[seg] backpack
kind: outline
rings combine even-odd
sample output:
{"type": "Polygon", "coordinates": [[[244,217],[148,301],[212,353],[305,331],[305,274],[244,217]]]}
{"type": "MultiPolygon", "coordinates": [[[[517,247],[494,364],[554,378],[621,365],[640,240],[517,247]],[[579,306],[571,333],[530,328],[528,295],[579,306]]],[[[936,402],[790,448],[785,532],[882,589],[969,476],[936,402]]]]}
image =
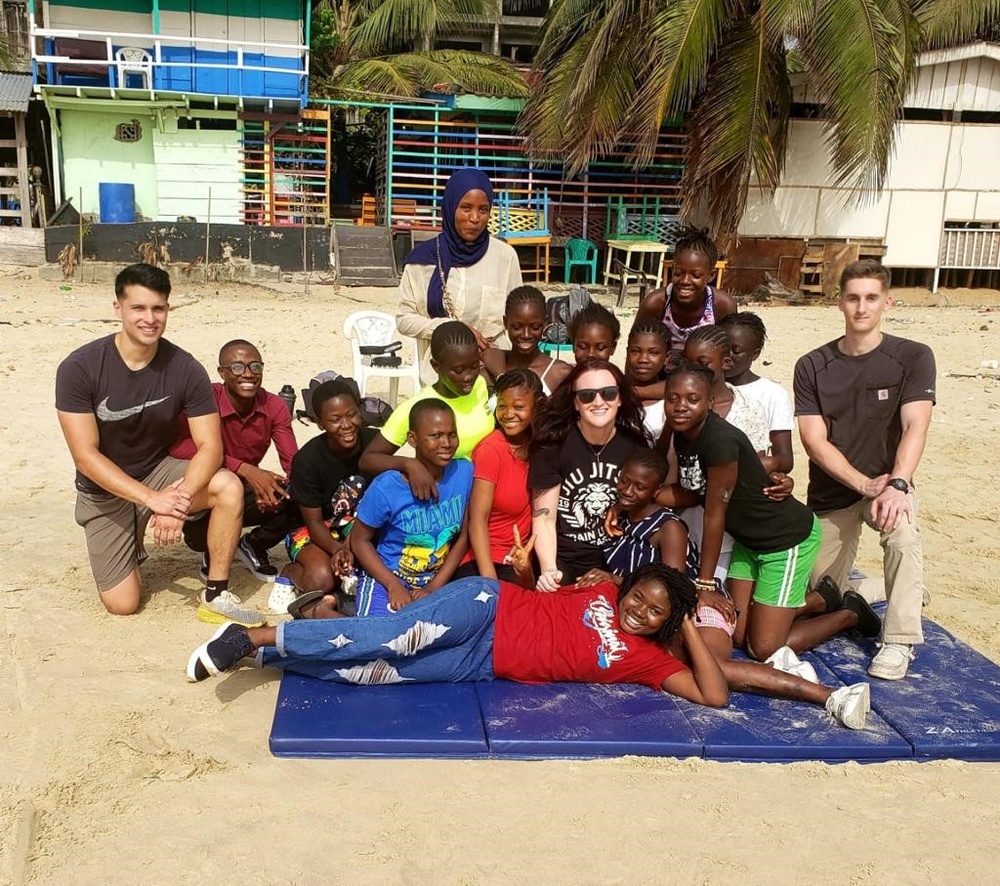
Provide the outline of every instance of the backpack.
{"type": "Polygon", "coordinates": [[[317,417],[313,408],[313,394],[320,385],[326,382],[340,379],[352,388],[358,398],[363,426],[376,427],[382,427],[393,410],[388,403],[378,397],[361,397],[357,383],[352,377],[344,376],[333,370],[325,370],[318,373],[311,378],[307,388],[302,389],[302,398],[305,409],[298,411],[297,415],[318,423],[317,417]]]}
{"type": "Polygon", "coordinates": [[[564,344],[569,343],[568,326],[575,315],[592,301],[588,291],[579,285],[573,284],[568,295],[552,297],[546,301],[546,326],[542,336],[545,341],[552,344],[564,344]]]}

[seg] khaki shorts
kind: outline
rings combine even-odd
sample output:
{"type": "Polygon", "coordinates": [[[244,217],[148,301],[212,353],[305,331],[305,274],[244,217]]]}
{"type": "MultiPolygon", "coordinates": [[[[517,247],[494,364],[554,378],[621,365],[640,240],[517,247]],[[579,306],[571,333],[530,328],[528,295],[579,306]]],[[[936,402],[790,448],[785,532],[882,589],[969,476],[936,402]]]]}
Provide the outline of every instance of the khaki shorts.
{"type": "MultiPolygon", "coordinates": [[[[84,528],[92,571],[99,593],[111,590],[139,566],[148,556],[144,546],[144,534],[152,514],[151,510],[107,493],[94,494],[78,491],[75,513],[75,521],[84,528]]],[[[190,462],[167,456],[140,482],[154,490],[163,489],[184,476],[190,462]]]]}

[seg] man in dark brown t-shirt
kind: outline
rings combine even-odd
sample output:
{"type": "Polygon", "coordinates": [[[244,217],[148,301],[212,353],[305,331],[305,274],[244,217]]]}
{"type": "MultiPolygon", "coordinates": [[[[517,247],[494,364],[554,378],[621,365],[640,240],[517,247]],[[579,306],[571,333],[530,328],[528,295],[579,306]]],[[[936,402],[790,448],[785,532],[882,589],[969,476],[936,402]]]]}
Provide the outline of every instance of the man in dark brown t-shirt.
{"type": "Polygon", "coordinates": [[[922,550],[917,527],[913,478],[925,445],[935,394],[935,362],[930,347],[881,332],[882,314],[891,306],[889,272],[875,261],[859,261],[847,266],[841,277],[839,308],[845,316],[845,335],[799,358],[794,373],[795,406],[800,435],[809,458],[808,505],[818,514],[823,530],[823,542],[813,575],[813,585],[825,574],[843,587],[856,556],[862,526],[866,523],[879,532],[884,552],[884,578],[888,603],[881,646],[869,668],[869,675],[883,679],[902,680],[914,655],[913,646],[923,642],[921,619],[923,596],[922,550]]]}
{"type": "Polygon", "coordinates": [[[56,406],[60,424],[76,466],[76,521],[84,527],[92,569],[103,604],[111,614],[130,615],[139,608],[141,589],[139,565],[146,557],[143,538],[147,524],[152,522],[156,544],[176,543],[186,518],[206,509],[212,509],[209,530],[210,569],[198,616],[207,621],[237,620],[245,624],[262,624],[259,614],[242,607],[228,589],[229,570],[241,528],[243,493],[239,478],[221,468],[222,446],[218,412],[207,374],[192,356],[161,338],[166,327],[170,281],[165,271],[146,264],[133,264],[116,277],[114,311],[123,324],[119,332],[78,348],[59,365],[56,378],[56,406]],[[168,451],[176,436],[178,415],[185,411],[198,450],[189,462],[169,457],[168,451]]]}

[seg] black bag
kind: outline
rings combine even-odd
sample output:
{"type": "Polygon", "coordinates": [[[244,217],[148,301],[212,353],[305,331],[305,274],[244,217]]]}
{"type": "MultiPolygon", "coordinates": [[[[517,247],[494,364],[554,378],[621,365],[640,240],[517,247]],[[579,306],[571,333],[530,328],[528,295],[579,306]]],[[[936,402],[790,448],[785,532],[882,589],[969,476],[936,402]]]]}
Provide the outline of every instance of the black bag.
{"type": "Polygon", "coordinates": [[[306,417],[315,423],[319,423],[313,407],[313,394],[320,385],[328,381],[341,380],[352,388],[360,404],[360,411],[363,425],[371,427],[382,427],[393,410],[388,403],[377,397],[361,397],[357,383],[352,377],[344,376],[333,370],[324,370],[313,376],[310,380],[308,388],[302,389],[302,398],[306,410],[299,410],[299,417],[306,417]]]}
{"type": "Polygon", "coordinates": [[[573,284],[568,295],[549,298],[546,304],[546,316],[547,324],[543,333],[543,340],[551,344],[564,344],[569,343],[568,325],[575,315],[592,301],[588,291],[581,286],[573,284]]]}

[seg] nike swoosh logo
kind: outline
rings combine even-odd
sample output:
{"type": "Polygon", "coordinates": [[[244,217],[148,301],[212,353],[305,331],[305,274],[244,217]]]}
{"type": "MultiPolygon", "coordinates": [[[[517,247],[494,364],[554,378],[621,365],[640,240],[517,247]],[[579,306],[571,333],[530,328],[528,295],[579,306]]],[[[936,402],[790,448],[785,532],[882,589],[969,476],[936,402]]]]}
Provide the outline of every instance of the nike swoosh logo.
{"type": "Polygon", "coordinates": [[[96,407],[96,414],[98,419],[105,422],[111,422],[123,420],[138,414],[142,412],[145,408],[155,406],[169,399],[170,395],[156,400],[149,401],[137,406],[131,407],[121,410],[112,410],[108,408],[107,403],[109,398],[105,397],[103,401],[96,407]]]}

